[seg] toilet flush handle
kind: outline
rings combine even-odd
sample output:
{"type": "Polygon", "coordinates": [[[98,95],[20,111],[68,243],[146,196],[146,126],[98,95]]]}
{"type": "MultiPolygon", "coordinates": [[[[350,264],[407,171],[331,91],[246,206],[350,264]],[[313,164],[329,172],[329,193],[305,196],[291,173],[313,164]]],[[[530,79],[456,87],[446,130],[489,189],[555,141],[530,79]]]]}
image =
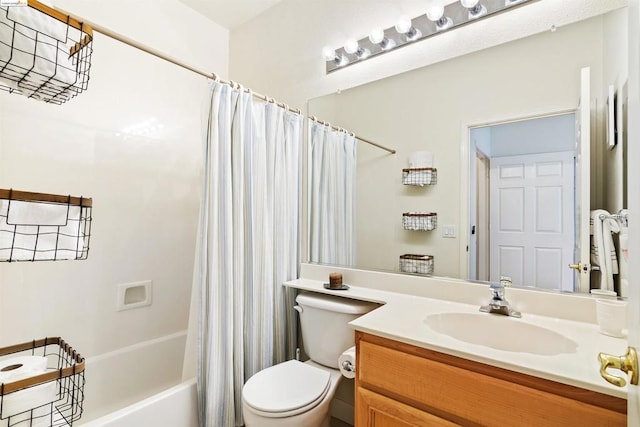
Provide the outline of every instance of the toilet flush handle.
{"type": "Polygon", "coordinates": [[[302,307],[298,305],[294,306],[293,308],[300,313],[304,312],[303,311],[302,307]]]}

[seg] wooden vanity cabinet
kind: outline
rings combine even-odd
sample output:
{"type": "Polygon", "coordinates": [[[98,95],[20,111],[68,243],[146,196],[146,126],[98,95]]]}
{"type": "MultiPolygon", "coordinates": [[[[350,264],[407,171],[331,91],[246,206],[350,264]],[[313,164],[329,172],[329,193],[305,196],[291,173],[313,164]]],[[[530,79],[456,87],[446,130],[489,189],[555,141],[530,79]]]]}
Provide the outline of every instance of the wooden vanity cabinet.
{"type": "Polygon", "coordinates": [[[357,331],[356,336],[356,349],[357,353],[355,427],[456,426],[578,426],[583,427],[626,426],[626,400],[619,398],[475,362],[357,331]]]}

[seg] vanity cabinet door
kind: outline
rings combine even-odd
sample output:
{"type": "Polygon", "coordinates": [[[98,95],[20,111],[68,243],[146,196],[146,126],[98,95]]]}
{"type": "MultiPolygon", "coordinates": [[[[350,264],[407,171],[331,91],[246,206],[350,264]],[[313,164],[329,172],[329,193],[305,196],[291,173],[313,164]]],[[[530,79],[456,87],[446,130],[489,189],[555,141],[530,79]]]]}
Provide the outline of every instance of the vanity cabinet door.
{"type": "Polygon", "coordinates": [[[431,414],[400,402],[363,388],[358,388],[356,393],[356,426],[371,427],[415,427],[438,426],[455,426],[458,425],[431,414]]]}
{"type": "Polygon", "coordinates": [[[357,351],[356,386],[356,427],[385,425],[404,426],[438,425],[432,419],[467,426],[498,426],[511,425],[521,427],[555,427],[578,426],[583,427],[626,426],[626,400],[611,396],[511,371],[368,334],[356,332],[357,351]]]}

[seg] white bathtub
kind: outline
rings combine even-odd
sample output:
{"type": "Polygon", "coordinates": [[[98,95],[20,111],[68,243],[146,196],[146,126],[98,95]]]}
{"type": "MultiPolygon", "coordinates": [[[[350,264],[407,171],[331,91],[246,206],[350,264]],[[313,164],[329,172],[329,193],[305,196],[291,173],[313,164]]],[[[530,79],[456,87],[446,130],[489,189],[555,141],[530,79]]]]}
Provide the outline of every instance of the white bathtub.
{"type": "Polygon", "coordinates": [[[87,358],[85,370],[85,397],[82,417],[75,425],[86,427],[110,426],[117,427],[162,427],[166,426],[185,427],[197,427],[196,388],[194,381],[182,383],[182,369],[186,337],[186,330],[143,342],[94,357],[87,358]],[[173,422],[174,417],[180,421],[173,422]]]}
{"type": "Polygon", "coordinates": [[[196,384],[195,379],[183,383],[122,409],[81,425],[85,427],[183,427],[198,427],[197,410],[197,399],[196,384]]]}

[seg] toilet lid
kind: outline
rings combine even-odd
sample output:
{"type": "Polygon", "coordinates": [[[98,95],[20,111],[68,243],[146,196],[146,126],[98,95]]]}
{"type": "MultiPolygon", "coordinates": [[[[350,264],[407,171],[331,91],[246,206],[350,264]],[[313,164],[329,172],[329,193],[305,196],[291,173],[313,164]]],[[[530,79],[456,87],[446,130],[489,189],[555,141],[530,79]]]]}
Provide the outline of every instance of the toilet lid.
{"type": "Polygon", "coordinates": [[[317,403],[325,395],[330,383],[330,374],[326,371],[295,360],[290,360],[260,371],[249,379],[243,388],[243,399],[249,405],[259,411],[270,413],[280,413],[294,411],[305,407],[312,403],[317,403]]]}

